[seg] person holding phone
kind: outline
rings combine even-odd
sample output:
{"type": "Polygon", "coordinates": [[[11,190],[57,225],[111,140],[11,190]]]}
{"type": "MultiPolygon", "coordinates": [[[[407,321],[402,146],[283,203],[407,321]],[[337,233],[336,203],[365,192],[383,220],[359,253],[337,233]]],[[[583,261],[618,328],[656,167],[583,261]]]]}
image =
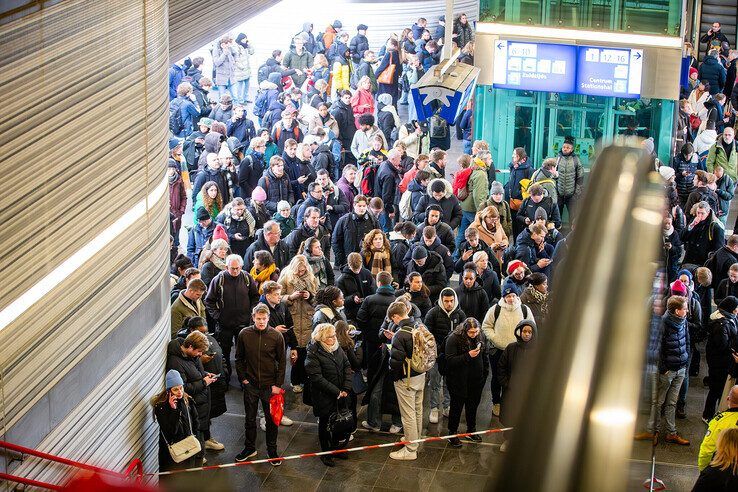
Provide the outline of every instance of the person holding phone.
{"type": "MultiPolygon", "coordinates": [[[[457,434],[462,410],[465,409],[467,432],[476,432],[476,416],[482,393],[489,371],[488,357],[486,351],[486,345],[479,321],[471,317],[465,319],[463,323],[457,326],[447,338],[445,348],[446,379],[450,396],[450,407],[448,423],[448,434],[457,434]]],[[[459,438],[451,438],[448,443],[455,448],[460,448],[462,444],[459,438]]],[[[473,435],[466,438],[474,442],[481,442],[482,438],[478,435],[473,435]]]]}
{"type": "Polygon", "coordinates": [[[153,397],[151,401],[154,418],[160,427],[158,460],[160,472],[199,466],[203,461],[201,456],[196,455],[176,464],[172,459],[168,447],[168,443],[176,443],[193,434],[197,437],[197,430],[198,414],[194,400],[185,390],[184,382],[178,370],[171,369],[166,372],[165,390],[153,397]]]}

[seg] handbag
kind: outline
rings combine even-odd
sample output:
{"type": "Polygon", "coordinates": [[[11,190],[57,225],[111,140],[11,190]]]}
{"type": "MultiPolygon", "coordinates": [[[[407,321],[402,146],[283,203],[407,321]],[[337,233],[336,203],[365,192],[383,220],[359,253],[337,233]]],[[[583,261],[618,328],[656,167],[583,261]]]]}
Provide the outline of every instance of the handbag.
{"type": "Polygon", "coordinates": [[[519,199],[510,198],[510,202],[509,203],[511,210],[518,211],[520,208],[522,204],[523,200],[519,199]]]}
{"type": "Polygon", "coordinates": [[[348,439],[348,438],[355,428],[355,420],[353,415],[348,406],[347,402],[348,398],[340,398],[336,404],[336,411],[329,415],[327,426],[327,430],[331,435],[333,442],[338,442],[348,439]]]}
{"type": "Polygon", "coordinates": [[[194,435],[192,428],[188,405],[185,400],[185,405],[188,421],[190,431],[190,435],[183,439],[170,445],[160,428],[160,431],[167,445],[171,458],[175,463],[179,463],[195,455],[201,451],[201,445],[199,440],[194,435]]]}
{"type": "Polygon", "coordinates": [[[377,82],[384,84],[392,84],[393,82],[396,66],[395,64],[390,64],[377,78],[377,82]]]}

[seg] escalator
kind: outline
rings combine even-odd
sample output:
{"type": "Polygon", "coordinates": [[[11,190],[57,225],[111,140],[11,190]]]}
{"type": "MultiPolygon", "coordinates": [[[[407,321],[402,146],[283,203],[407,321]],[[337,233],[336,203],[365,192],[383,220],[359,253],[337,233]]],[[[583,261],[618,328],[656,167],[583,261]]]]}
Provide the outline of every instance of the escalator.
{"type": "MultiPolygon", "coordinates": [[[[736,48],[736,21],[738,5],[738,0],[702,0],[702,5],[699,24],[700,28],[699,37],[710,30],[713,22],[720,22],[722,31],[728,39],[732,48],[736,48]]],[[[707,44],[700,42],[699,45],[700,60],[704,57],[707,44]]]]}

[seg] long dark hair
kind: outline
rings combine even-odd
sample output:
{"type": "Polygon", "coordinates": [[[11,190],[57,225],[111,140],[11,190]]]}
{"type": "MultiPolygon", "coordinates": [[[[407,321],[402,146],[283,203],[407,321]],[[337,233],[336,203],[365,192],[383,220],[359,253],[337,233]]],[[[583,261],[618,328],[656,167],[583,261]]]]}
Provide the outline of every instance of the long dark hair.
{"type": "MultiPolygon", "coordinates": [[[[471,344],[469,342],[469,338],[467,334],[467,331],[472,328],[475,327],[479,328],[479,332],[474,340],[478,342],[483,342],[482,336],[482,332],[480,322],[476,319],[472,317],[468,317],[460,324],[454,329],[454,334],[461,337],[467,349],[470,349],[471,344]]],[[[484,346],[484,343],[481,344],[484,346]]]]}
{"type": "MultiPolygon", "coordinates": [[[[410,289],[410,285],[412,280],[416,277],[420,277],[422,282],[422,275],[418,272],[412,272],[406,276],[404,284],[406,292],[412,296],[413,292],[410,289]]],[[[429,298],[430,296],[430,290],[423,281],[420,292],[416,293],[422,297],[429,298]]]]}

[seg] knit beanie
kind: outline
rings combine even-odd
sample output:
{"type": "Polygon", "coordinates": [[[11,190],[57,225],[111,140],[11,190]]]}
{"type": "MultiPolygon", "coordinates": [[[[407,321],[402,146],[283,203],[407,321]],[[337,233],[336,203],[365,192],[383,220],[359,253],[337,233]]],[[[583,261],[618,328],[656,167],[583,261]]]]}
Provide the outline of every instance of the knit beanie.
{"type": "Polygon", "coordinates": [[[727,312],[732,313],[738,308],[738,299],[734,296],[728,296],[719,303],[718,308],[722,310],[727,312]]]}
{"type": "Polygon", "coordinates": [[[687,269],[681,269],[677,274],[677,278],[682,276],[683,275],[687,276],[691,284],[692,281],[693,283],[693,274],[687,269]]]}
{"type": "Polygon", "coordinates": [[[253,190],[252,195],[252,199],[258,202],[262,202],[266,201],[267,197],[266,191],[262,188],[262,187],[258,186],[253,190]]]}
{"type": "Polygon", "coordinates": [[[166,389],[168,390],[174,387],[178,386],[182,386],[184,383],[182,378],[180,374],[177,370],[171,369],[166,373],[166,389]]]}
{"type": "Polygon", "coordinates": [[[504,297],[510,294],[514,294],[520,297],[521,291],[517,284],[509,280],[504,283],[502,290],[502,296],[504,297]]]}
{"type": "Polygon", "coordinates": [[[490,187],[490,195],[499,194],[504,194],[504,188],[502,184],[498,181],[493,181],[490,187]]]}
{"type": "Polygon", "coordinates": [[[542,207],[538,207],[535,212],[534,216],[534,220],[541,220],[546,221],[548,220],[548,216],[546,211],[542,207]]]}
{"type": "Polygon", "coordinates": [[[220,224],[218,224],[215,228],[214,232],[213,233],[213,240],[220,239],[222,239],[229,243],[228,235],[224,227],[220,224]]]}
{"type": "Polygon", "coordinates": [[[415,260],[420,260],[428,257],[428,252],[424,246],[418,246],[413,250],[412,255],[412,259],[415,260]]]}
{"type": "Polygon", "coordinates": [[[202,206],[197,209],[196,215],[196,219],[199,221],[203,221],[211,218],[210,213],[202,206]]]}
{"type": "Polygon", "coordinates": [[[659,167],[658,171],[662,178],[666,181],[668,181],[675,176],[675,170],[672,168],[668,166],[663,165],[659,167]]]}
{"type": "Polygon", "coordinates": [[[684,283],[679,280],[675,280],[671,285],[670,288],[672,296],[673,295],[686,296],[688,291],[686,285],[685,287],[684,283]]]}
{"type": "Polygon", "coordinates": [[[526,264],[520,260],[514,260],[509,263],[507,270],[508,275],[512,275],[512,274],[517,268],[522,267],[526,268],[526,264]]]}

